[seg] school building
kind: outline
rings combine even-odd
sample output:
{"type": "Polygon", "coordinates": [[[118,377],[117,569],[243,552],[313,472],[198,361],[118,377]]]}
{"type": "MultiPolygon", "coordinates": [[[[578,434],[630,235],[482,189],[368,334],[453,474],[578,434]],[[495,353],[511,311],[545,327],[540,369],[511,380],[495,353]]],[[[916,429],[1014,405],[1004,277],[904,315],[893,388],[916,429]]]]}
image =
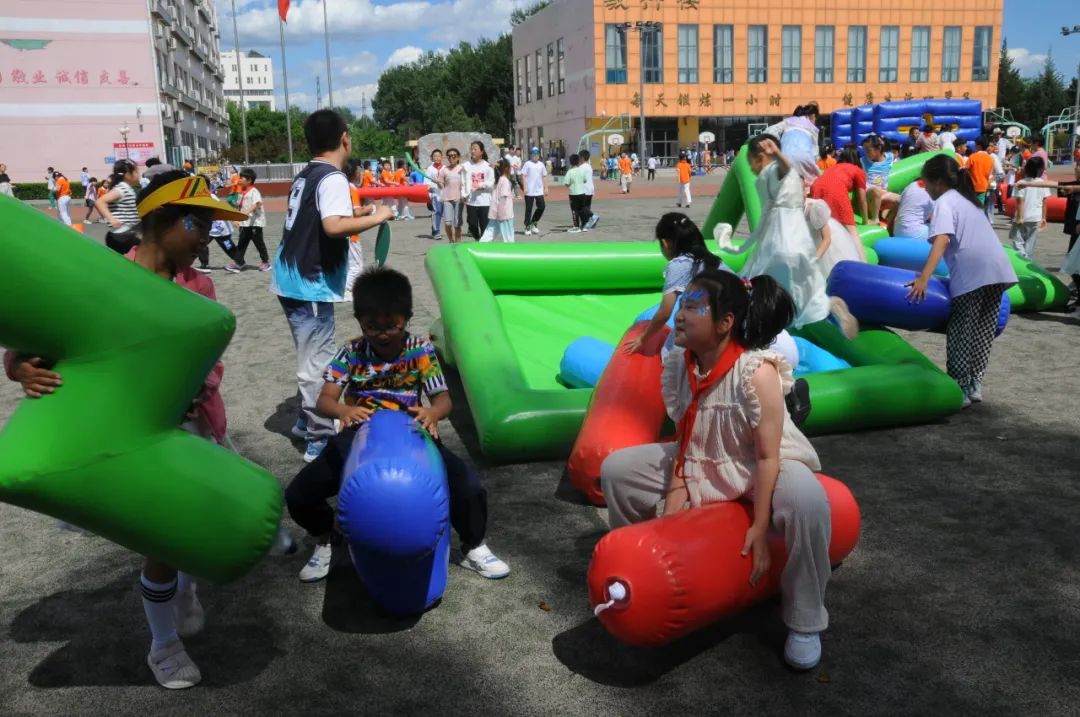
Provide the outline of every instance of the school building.
{"type": "Polygon", "coordinates": [[[623,150],[638,151],[639,113],[644,106],[647,155],[669,158],[698,141],[700,132],[714,133],[713,151],[739,146],[755,124],[775,122],[801,105],[816,100],[825,121],[832,110],[884,101],[929,98],[980,99],[987,108],[995,106],[999,50],[1002,33],[1003,0],[891,0],[882,4],[856,0],[583,0],[556,0],[513,29],[515,105],[514,141],[521,146],[540,146],[545,154],[569,155],[582,144],[593,153],[620,148],[609,141],[613,134],[624,138],[623,150]]]}

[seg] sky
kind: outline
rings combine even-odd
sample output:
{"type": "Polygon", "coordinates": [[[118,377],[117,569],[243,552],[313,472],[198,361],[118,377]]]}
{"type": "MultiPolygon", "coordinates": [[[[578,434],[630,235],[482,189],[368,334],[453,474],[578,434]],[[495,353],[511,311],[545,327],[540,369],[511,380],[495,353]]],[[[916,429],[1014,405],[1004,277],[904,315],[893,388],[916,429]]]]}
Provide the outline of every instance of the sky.
{"type": "MultiPolygon", "coordinates": [[[[510,30],[509,16],[516,5],[530,6],[531,0],[327,0],[335,104],[347,106],[358,112],[365,97],[369,114],[379,75],[387,68],[417,59],[426,51],[442,51],[463,41],[491,38],[510,30]]],[[[1080,0],[1005,0],[1004,34],[1014,61],[1024,75],[1037,75],[1050,52],[1066,81],[1074,75],[1080,59],[1080,33],[1063,38],[1060,26],[1080,25],[1080,0]]],[[[291,104],[313,110],[316,105],[316,75],[322,75],[322,101],[327,104],[325,53],[323,38],[323,9],[319,0],[292,0],[286,31],[291,104]]],[[[284,106],[276,0],[235,0],[241,50],[254,49],[273,58],[279,107],[284,106]]],[[[217,0],[222,50],[234,50],[231,0],[217,0]]]]}

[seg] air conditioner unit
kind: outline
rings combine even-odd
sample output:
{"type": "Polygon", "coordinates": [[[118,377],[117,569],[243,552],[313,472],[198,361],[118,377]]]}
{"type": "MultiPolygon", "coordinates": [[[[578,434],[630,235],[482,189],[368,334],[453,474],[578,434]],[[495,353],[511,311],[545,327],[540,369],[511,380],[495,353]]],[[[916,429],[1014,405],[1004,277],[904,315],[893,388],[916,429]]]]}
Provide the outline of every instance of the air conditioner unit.
{"type": "Polygon", "coordinates": [[[170,104],[171,110],[174,115],[179,111],[178,100],[170,100],[170,104]]]}
{"type": "Polygon", "coordinates": [[[179,122],[183,122],[185,119],[185,112],[181,109],[177,109],[174,114],[175,121],[179,122]]]}
{"type": "Polygon", "coordinates": [[[176,37],[169,37],[167,43],[167,48],[170,50],[176,50],[178,45],[176,37]]]}

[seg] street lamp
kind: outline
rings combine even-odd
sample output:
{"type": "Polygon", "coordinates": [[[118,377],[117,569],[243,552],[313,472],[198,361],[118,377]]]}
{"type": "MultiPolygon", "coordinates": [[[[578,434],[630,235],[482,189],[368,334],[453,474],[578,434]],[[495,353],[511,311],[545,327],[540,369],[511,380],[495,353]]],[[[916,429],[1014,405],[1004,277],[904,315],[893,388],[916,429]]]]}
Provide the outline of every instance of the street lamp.
{"type": "Polygon", "coordinates": [[[124,146],[125,154],[125,159],[130,159],[130,154],[128,144],[128,136],[131,131],[126,122],[123,126],[119,128],[119,133],[121,134],[124,146]]]}
{"type": "MultiPolygon", "coordinates": [[[[1080,147],[1080,64],[1078,65],[1077,85],[1074,106],[1074,133],[1075,140],[1074,147],[1080,147]]],[[[1061,29],[1061,35],[1066,36],[1073,34],[1080,34],[1080,25],[1075,25],[1071,28],[1064,26],[1061,29]]]]}
{"type": "Polygon", "coordinates": [[[626,22],[620,24],[625,33],[631,30],[639,32],[639,141],[640,163],[643,168],[646,164],[648,155],[645,131],[645,110],[644,87],[645,65],[645,42],[647,33],[660,32],[662,25],[659,21],[637,21],[633,23],[626,22]]]}

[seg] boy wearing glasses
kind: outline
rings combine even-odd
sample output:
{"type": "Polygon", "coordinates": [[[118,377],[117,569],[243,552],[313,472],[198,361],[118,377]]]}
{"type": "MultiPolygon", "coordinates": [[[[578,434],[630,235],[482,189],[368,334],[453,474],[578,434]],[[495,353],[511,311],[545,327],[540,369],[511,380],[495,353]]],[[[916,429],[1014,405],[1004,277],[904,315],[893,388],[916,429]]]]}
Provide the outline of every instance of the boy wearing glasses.
{"type": "Polygon", "coordinates": [[[422,336],[410,334],[405,327],[412,314],[412,295],[410,281],[401,273],[385,267],[372,268],[360,275],[352,288],[354,312],[363,334],[345,344],[328,365],[315,411],[328,420],[339,419],[342,428],[316,459],[300,471],[286,489],[285,498],[291,518],[317,540],[315,550],[299,575],[301,582],[318,582],[329,574],[333,543],[338,542],[334,526],[334,512],[326,500],[339,493],[344,465],[358,426],[380,410],[405,410],[432,435],[445,464],[450,497],[450,522],[462,541],[460,565],[490,579],[506,577],[510,571],[508,565],[493,554],[484,542],[487,525],[487,499],[478,476],[439,440],[438,422],[450,415],[453,406],[433,345],[422,336]],[[429,405],[422,405],[421,394],[426,395],[429,405]]]}

